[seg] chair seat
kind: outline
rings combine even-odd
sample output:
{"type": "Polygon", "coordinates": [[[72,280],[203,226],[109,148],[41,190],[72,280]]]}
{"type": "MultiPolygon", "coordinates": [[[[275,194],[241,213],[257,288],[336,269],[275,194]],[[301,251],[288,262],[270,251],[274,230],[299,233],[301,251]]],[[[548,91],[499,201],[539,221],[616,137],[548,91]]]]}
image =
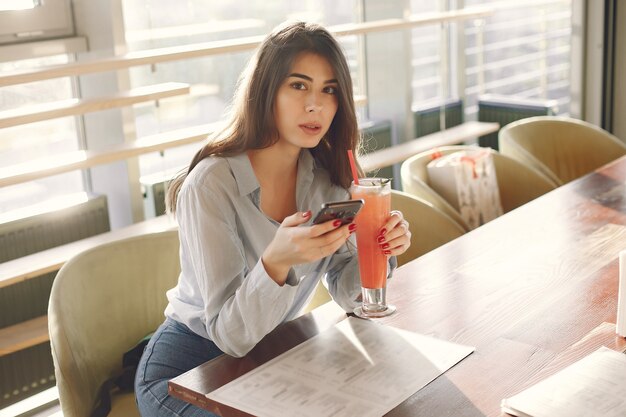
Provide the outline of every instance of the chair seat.
{"type": "Polygon", "coordinates": [[[328,291],[324,285],[321,280],[317,283],[314,294],[310,302],[303,309],[300,314],[305,314],[320,306],[325,303],[333,301],[328,291]]]}
{"type": "Polygon", "coordinates": [[[129,393],[119,393],[119,392],[111,396],[112,404],[111,411],[108,415],[108,417],[141,417],[136,404],[135,396],[133,392],[129,393]]]}

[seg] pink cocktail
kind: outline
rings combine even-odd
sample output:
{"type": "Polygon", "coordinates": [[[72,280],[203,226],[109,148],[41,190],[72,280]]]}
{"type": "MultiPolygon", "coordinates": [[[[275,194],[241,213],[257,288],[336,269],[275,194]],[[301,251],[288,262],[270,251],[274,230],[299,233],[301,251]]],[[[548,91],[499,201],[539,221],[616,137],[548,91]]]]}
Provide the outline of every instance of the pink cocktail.
{"type": "Polygon", "coordinates": [[[355,310],[355,314],[364,317],[380,317],[389,315],[395,311],[395,307],[386,304],[387,256],[383,254],[378,242],[379,232],[389,217],[391,204],[391,195],[390,180],[381,178],[361,178],[358,185],[352,184],[350,190],[352,199],[363,199],[366,203],[354,220],[357,226],[356,234],[362,292],[362,305],[355,310]]]}

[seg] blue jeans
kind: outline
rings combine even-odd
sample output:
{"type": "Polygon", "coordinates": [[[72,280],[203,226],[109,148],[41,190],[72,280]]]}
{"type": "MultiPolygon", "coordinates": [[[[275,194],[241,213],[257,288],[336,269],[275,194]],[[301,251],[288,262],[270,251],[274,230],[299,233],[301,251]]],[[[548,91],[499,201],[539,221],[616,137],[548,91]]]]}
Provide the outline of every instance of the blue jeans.
{"type": "Polygon", "coordinates": [[[135,379],[135,392],[138,408],[143,417],[207,417],[216,415],[186,402],[168,395],[168,381],[173,378],[224,353],[212,342],[196,334],[183,324],[172,319],[167,318],[154,334],[144,351],[138,367],[135,379]]]}

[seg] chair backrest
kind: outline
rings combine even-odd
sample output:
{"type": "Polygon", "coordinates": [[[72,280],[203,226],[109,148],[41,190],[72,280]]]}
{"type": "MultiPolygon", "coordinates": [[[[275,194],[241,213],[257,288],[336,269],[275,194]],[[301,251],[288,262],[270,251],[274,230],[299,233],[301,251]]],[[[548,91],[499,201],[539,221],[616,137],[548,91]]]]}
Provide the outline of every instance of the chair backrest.
{"type": "Polygon", "coordinates": [[[48,312],[50,339],[61,406],[65,417],[83,417],[89,415],[96,402],[98,391],[104,382],[122,371],[122,356],[148,334],[154,331],[164,319],[163,311],[167,303],[165,292],[176,285],[179,273],[179,244],[177,230],[134,237],[102,245],[75,256],[63,266],[57,275],[52,288],[48,312]]]}
{"type": "MultiPolygon", "coordinates": [[[[479,148],[491,152],[494,164],[503,212],[508,212],[554,189],[556,185],[541,173],[508,156],[502,154],[490,148],[479,148]]],[[[434,152],[444,155],[459,151],[476,150],[475,146],[456,145],[440,147],[411,157],[402,164],[401,172],[403,189],[411,194],[414,194],[432,203],[438,207],[443,206],[447,207],[446,212],[452,211],[456,214],[455,220],[463,226],[468,227],[456,209],[434,190],[430,187],[426,165],[431,161],[434,152]]]]}
{"type": "Polygon", "coordinates": [[[401,191],[392,190],[391,202],[392,210],[400,210],[410,225],[412,235],[410,248],[403,254],[398,257],[398,264],[402,265],[464,234],[467,231],[446,214],[433,205],[428,202],[401,191]]]}
{"type": "Polygon", "coordinates": [[[504,126],[499,133],[499,148],[502,154],[512,157],[540,171],[556,184],[561,185],[582,176],[619,157],[626,154],[626,145],[617,138],[599,127],[583,121],[571,118],[551,116],[542,116],[523,119],[504,126]]]}

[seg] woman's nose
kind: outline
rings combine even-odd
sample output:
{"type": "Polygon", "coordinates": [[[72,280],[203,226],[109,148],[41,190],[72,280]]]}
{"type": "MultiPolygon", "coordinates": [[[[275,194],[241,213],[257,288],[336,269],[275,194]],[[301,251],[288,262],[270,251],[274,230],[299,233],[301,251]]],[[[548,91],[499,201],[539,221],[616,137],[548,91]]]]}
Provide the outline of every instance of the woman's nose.
{"type": "Polygon", "coordinates": [[[321,107],[314,104],[310,104],[305,107],[305,111],[308,113],[315,113],[320,111],[321,107]]]}
{"type": "Polygon", "coordinates": [[[320,99],[317,94],[310,94],[307,98],[307,100],[305,104],[305,111],[308,113],[318,112],[322,109],[322,105],[321,104],[320,99]]]}

